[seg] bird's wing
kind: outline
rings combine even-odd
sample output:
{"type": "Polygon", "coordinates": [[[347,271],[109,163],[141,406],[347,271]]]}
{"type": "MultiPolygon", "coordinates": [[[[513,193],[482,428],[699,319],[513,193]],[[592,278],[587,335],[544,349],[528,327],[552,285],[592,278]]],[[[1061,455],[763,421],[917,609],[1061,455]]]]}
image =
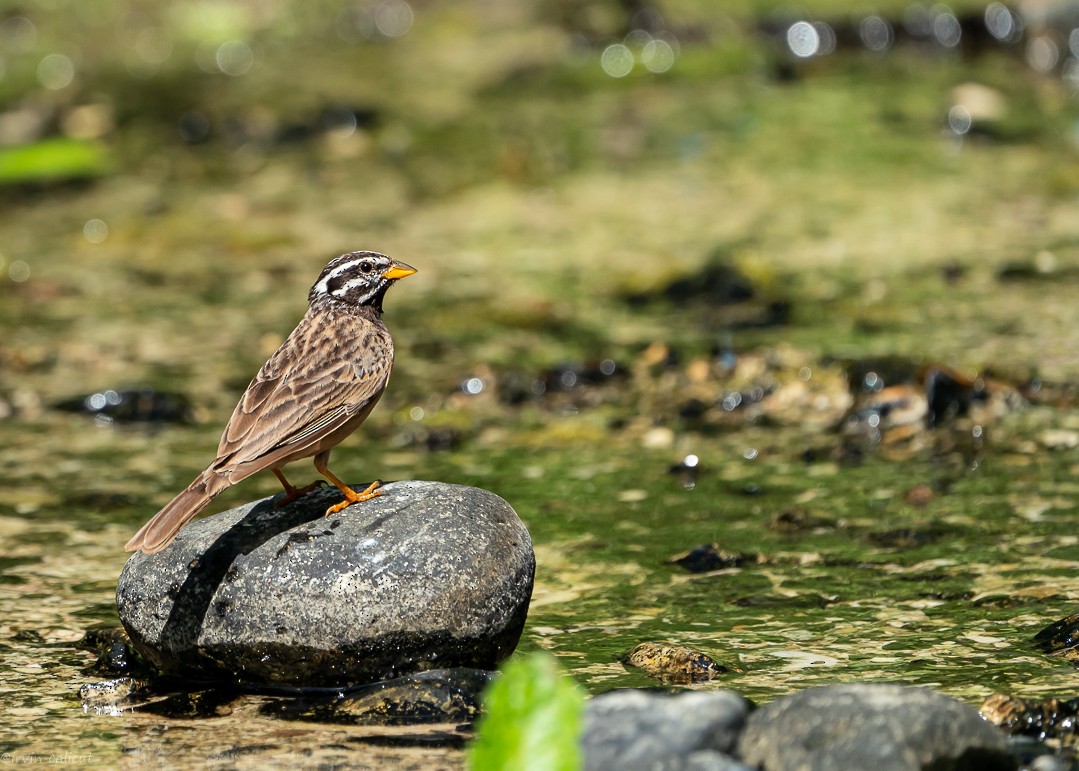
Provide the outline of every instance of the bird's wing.
{"type": "Polygon", "coordinates": [[[252,472],[315,443],[361,412],[380,396],[388,380],[392,363],[392,348],[388,338],[361,336],[341,345],[319,334],[305,334],[301,325],[267,362],[252,381],[239,401],[221,438],[215,467],[222,470],[255,463],[252,472]]]}

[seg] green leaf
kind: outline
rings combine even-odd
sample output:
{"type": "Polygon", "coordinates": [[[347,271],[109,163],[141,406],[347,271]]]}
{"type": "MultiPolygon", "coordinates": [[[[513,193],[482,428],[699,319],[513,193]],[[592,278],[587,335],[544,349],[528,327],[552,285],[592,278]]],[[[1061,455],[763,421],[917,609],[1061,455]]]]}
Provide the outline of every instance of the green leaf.
{"type": "Polygon", "coordinates": [[[26,145],[0,148],[0,184],[11,184],[82,179],[103,175],[109,171],[110,165],[106,149],[100,143],[64,138],[53,138],[26,145]]]}
{"type": "Polygon", "coordinates": [[[583,766],[579,741],[584,703],[583,690],[569,677],[561,673],[553,656],[540,652],[510,660],[504,667],[501,676],[487,689],[484,699],[484,713],[479,722],[477,736],[469,751],[469,767],[477,771],[576,771],[583,766]]]}

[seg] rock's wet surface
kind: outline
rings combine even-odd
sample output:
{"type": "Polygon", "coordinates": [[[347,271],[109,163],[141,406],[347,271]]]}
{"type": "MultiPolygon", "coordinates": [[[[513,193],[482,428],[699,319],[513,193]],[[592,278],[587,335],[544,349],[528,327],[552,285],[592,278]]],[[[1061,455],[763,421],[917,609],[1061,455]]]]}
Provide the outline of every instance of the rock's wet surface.
{"type": "Polygon", "coordinates": [[[382,495],[325,519],[323,512],[339,493],[331,489],[318,490],[278,510],[270,498],[190,524],[169,547],[155,555],[134,554],[120,577],[116,595],[121,619],[142,656],[165,674],[197,679],[298,686],[342,686],[377,681],[427,669],[468,666],[491,669],[512,652],[522,631],[530,599],[535,566],[529,534],[510,506],[497,496],[475,488],[428,482],[398,482],[382,487],[382,495]]]}

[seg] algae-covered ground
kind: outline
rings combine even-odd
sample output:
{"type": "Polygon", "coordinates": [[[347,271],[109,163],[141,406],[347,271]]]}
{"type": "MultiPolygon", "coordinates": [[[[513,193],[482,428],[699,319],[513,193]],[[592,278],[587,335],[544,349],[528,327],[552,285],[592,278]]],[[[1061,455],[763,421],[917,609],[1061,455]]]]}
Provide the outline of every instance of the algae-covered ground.
{"type": "MultiPolygon", "coordinates": [[[[954,5],[965,35],[955,48],[920,36],[905,3],[878,3],[893,44],[875,52],[859,42],[860,14],[847,2],[806,3],[805,17],[840,31],[835,52],[802,60],[790,53],[774,4],[636,3],[175,3],[0,1],[0,582],[4,753],[106,764],[411,763],[430,767],[462,763],[457,749],[371,750],[354,728],[280,725],[241,700],[198,720],[83,713],[77,688],[102,677],[74,644],[88,627],[117,627],[113,593],[129,535],[211,460],[220,430],[246,382],[303,313],[308,288],[329,257],[354,248],[384,251],[418,267],[386,300],[398,355],[392,386],[364,428],[335,452],[333,469],[348,480],[426,478],[483,486],[505,497],[525,520],[537,545],[537,586],[521,649],[548,648],[589,691],[657,683],[617,659],[643,640],[691,645],[731,668],[717,682],[759,701],[819,683],[879,680],[932,686],[973,704],[998,691],[1039,698],[1074,695],[1075,667],[1031,646],[1036,631],[1075,610],[1079,589],[1076,513],[1079,238],[1079,117],[1066,29],[1029,16],[1020,39],[995,40],[979,4],[954,5]],[[87,394],[142,386],[186,403],[188,421],[111,421],[56,407],[87,394]],[[668,560],[707,542],[748,555],[741,566],[693,574],[668,560]],[[932,431],[918,411],[930,365],[961,393],[932,431]],[[605,50],[622,42],[633,57],[629,74],[614,78],[605,50]]],[[[269,474],[222,494],[218,509],[278,491],[269,474]]]]}

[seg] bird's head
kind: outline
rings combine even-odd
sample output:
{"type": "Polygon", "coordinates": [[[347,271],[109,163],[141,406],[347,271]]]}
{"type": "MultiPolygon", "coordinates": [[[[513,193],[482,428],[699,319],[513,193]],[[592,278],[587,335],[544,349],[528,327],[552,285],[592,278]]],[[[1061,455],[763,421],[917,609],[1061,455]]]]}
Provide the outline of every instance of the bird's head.
{"type": "Polygon", "coordinates": [[[381,313],[383,297],[388,289],[396,280],[409,276],[416,272],[415,268],[380,253],[367,251],[357,251],[344,254],[330,261],[323,270],[309,293],[309,302],[326,301],[341,303],[354,306],[369,306],[381,313]]]}

